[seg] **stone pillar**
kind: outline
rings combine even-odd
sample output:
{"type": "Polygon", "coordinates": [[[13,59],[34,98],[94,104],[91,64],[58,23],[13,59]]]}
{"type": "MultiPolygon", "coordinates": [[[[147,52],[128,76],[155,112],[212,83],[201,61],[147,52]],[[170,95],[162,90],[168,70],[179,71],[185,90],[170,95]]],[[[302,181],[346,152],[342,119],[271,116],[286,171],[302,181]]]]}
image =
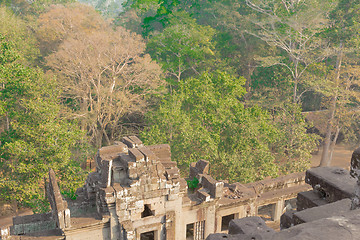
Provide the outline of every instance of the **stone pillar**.
{"type": "MultiPolygon", "coordinates": [[[[204,237],[206,238],[208,235],[216,232],[215,226],[216,216],[216,211],[215,204],[212,204],[214,205],[210,206],[206,209],[205,222],[204,237]]],[[[220,227],[221,229],[221,224],[220,227]]]]}
{"type": "Polygon", "coordinates": [[[273,220],[276,221],[280,221],[281,216],[283,212],[284,206],[285,208],[284,204],[285,204],[283,199],[280,199],[275,205],[274,203],[273,212],[273,220]]]}
{"type": "Polygon", "coordinates": [[[160,235],[159,240],[166,240],[167,238],[166,239],[167,233],[166,228],[166,224],[165,222],[163,223],[162,224],[160,235]]]}
{"type": "Polygon", "coordinates": [[[167,236],[167,240],[171,239],[186,239],[186,226],[185,221],[186,215],[185,217],[183,213],[182,215],[182,199],[180,198],[176,200],[175,206],[179,206],[173,210],[175,210],[174,213],[175,213],[174,217],[175,221],[172,223],[175,225],[174,228],[174,236],[171,236],[169,233],[167,236]]]}
{"type": "Polygon", "coordinates": [[[200,222],[195,222],[194,225],[194,240],[202,240],[206,238],[204,238],[205,228],[205,221],[198,221],[200,222]]]}
{"type": "Polygon", "coordinates": [[[110,213],[110,232],[111,240],[120,240],[120,227],[117,214],[116,212],[116,208],[114,203],[110,203],[112,204],[108,204],[108,208],[110,213]]]}
{"type": "Polygon", "coordinates": [[[129,220],[122,222],[121,231],[120,236],[121,234],[120,240],[136,240],[136,235],[135,230],[131,221],[129,220]]]}
{"type": "Polygon", "coordinates": [[[350,175],[355,178],[357,179],[357,183],[356,183],[354,192],[354,196],[352,199],[351,210],[357,209],[360,208],[360,148],[358,148],[352,153],[351,164],[350,175]]]}

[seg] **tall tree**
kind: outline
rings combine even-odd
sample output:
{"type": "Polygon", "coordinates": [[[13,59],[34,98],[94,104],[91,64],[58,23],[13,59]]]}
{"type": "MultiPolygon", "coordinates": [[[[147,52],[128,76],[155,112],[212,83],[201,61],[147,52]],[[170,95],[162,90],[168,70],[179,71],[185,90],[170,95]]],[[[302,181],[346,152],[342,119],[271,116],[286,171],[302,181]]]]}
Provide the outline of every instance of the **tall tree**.
{"type": "Polygon", "coordinates": [[[22,54],[21,56],[23,63],[29,64],[33,64],[35,60],[39,57],[39,53],[36,38],[28,24],[23,20],[19,17],[14,14],[9,8],[4,6],[0,6],[0,33],[7,41],[11,41],[15,46],[16,49],[22,49],[22,54]]]}
{"type": "Polygon", "coordinates": [[[147,46],[148,51],[152,57],[156,59],[161,63],[163,68],[170,76],[174,78],[176,82],[180,82],[184,75],[198,75],[201,67],[207,61],[214,56],[214,45],[212,42],[215,30],[208,26],[202,26],[196,23],[195,19],[191,18],[186,12],[177,12],[172,15],[166,28],[159,34],[152,37],[147,46]]]}
{"type": "Polygon", "coordinates": [[[189,163],[201,159],[208,159],[212,164],[212,174],[218,178],[247,182],[262,179],[267,176],[277,176],[278,168],[274,163],[274,156],[270,150],[271,144],[276,142],[277,130],[271,125],[270,116],[258,107],[246,108],[239,100],[245,92],[242,86],[245,82],[243,78],[235,78],[223,72],[215,72],[211,74],[205,73],[196,78],[187,78],[180,82],[178,89],[174,90],[173,94],[164,99],[157,109],[148,113],[148,126],[141,136],[147,144],[162,143],[170,143],[173,157],[177,162],[182,172],[186,172],[189,163]]]}
{"type": "Polygon", "coordinates": [[[313,1],[285,1],[275,0],[267,1],[259,0],[259,1],[245,0],[248,6],[258,13],[258,18],[252,22],[257,26],[257,31],[253,31],[249,33],[282,50],[283,54],[275,58],[273,56],[260,58],[263,66],[280,65],[288,69],[292,77],[293,92],[292,100],[294,104],[300,101],[303,92],[299,92],[299,84],[306,86],[306,78],[303,77],[306,70],[314,64],[323,60],[331,54],[328,41],[318,36],[328,25],[327,15],[334,6],[332,0],[319,2],[313,1]]]}
{"type": "Polygon", "coordinates": [[[46,56],[51,53],[57,50],[57,49],[62,42],[68,38],[80,33],[92,34],[92,33],[108,27],[107,23],[104,20],[92,7],[78,3],[65,5],[53,5],[45,12],[41,14],[37,20],[38,24],[38,28],[36,34],[40,44],[40,48],[42,55],[46,56]]]}
{"type": "Polygon", "coordinates": [[[332,143],[331,139],[334,131],[335,131],[335,140],[333,144],[334,146],[339,132],[340,126],[337,125],[335,120],[336,116],[336,112],[338,105],[338,101],[341,96],[341,90],[348,85],[342,85],[341,72],[342,63],[345,53],[354,46],[359,46],[358,41],[358,34],[360,19],[359,14],[360,4],[358,1],[346,0],[340,0],[337,6],[330,15],[330,17],[332,24],[328,32],[328,36],[332,41],[337,52],[336,56],[335,71],[332,77],[332,81],[333,89],[331,93],[329,111],[326,134],[324,142],[323,153],[321,159],[320,166],[326,166],[330,164],[332,153],[331,147],[332,143]]]}
{"type": "Polygon", "coordinates": [[[18,54],[12,43],[7,41],[0,35],[0,78],[1,82],[0,95],[0,117],[3,129],[0,135],[0,198],[7,200],[16,200],[22,204],[36,208],[38,203],[46,202],[44,198],[44,179],[50,167],[59,173],[62,190],[74,191],[83,180],[83,172],[80,167],[80,163],[73,160],[71,151],[82,137],[82,134],[77,127],[66,119],[59,103],[58,92],[55,79],[46,79],[40,70],[27,68],[18,62],[18,54]]]}
{"type": "MultiPolygon", "coordinates": [[[[133,34],[121,27],[114,29],[103,21],[98,24],[91,21],[94,17],[95,12],[86,13],[82,16],[78,16],[78,11],[70,6],[53,20],[52,24],[63,24],[64,19],[78,18],[83,20],[75,25],[79,31],[72,32],[54,31],[55,36],[64,36],[56,52],[46,57],[46,65],[55,71],[62,80],[62,86],[65,91],[63,97],[67,103],[71,105],[75,113],[74,117],[79,119],[83,130],[86,130],[91,137],[93,145],[100,147],[103,143],[110,144],[122,131],[127,124],[121,119],[131,114],[144,112],[147,103],[146,96],[157,88],[161,82],[160,76],[161,70],[159,66],[151,60],[150,56],[144,53],[145,49],[145,43],[139,35],[133,34]],[[90,21],[90,29],[84,24],[90,21]]],[[[44,23],[43,28],[51,28],[44,23]]]]}

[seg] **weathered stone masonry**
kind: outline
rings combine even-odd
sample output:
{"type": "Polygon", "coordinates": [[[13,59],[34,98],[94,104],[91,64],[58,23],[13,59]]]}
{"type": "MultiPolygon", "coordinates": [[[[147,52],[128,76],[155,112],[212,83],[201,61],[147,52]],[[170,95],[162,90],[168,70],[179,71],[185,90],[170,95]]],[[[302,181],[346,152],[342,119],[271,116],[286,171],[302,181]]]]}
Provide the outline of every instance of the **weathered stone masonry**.
{"type": "Polygon", "coordinates": [[[244,239],[261,240],[306,240],[310,239],[325,240],[337,240],[341,239],[352,240],[360,240],[360,211],[359,207],[360,147],[354,151],[351,160],[351,169],[350,171],[336,167],[321,167],[310,169],[306,172],[306,182],[314,188],[309,191],[299,193],[297,197],[297,209],[286,211],[281,218],[281,232],[275,232],[268,228],[260,217],[244,218],[231,221],[229,227],[229,234],[210,234],[206,240],[218,240],[227,239],[240,240],[244,239]]]}
{"type": "MultiPolygon", "coordinates": [[[[275,179],[269,179],[249,184],[243,184],[237,183],[231,184],[213,179],[209,174],[209,163],[203,160],[190,164],[190,179],[199,178],[199,188],[192,191],[188,189],[185,179],[181,178],[175,162],[171,161],[171,155],[170,146],[166,144],[146,146],[135,136],[128,136],[111,146],[104,147],[99,150],[96,157],[96,171],[89,174],[84,187],[77,190],[78,197],[76,201],[64,201],[61,196],[56,183],[54,173],[50,170],[49,177],[49,196],[52,212],[47,219],[53,224],[39,232],[27,231],[20,232],[26,236],[32,237],[45,236],[55,239],[103,239],[136,240],[185,240],[190,239],[199,240],[204,239],[212,233],[227,232],[229,223],[233,219],[237,219],[257,215],[260,207],[267,205],[271,205],[271,217],[275,220],[279,220],[284,209],[286,200],[295,198],[298,193],[310,189],[309,185],[305,184],[305,174],[301,173],[292,174],[275,179]]],[[[16,239],[18,232],[14,232],[12,238],[16,239]]],[[[22,217],[14,219],[14,229],[18,226],[15,220],[22,217]]]]}

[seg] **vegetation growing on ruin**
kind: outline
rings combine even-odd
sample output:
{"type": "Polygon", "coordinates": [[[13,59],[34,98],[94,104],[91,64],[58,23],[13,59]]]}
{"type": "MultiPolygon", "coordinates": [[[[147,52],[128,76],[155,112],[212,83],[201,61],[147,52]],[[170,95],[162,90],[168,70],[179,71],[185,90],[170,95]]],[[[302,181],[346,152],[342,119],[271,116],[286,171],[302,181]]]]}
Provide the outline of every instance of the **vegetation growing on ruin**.
{"type": "Polygon", "coordinates": [[[93,159],[94,149],[111,144],[124,135],[133,134],[140,136],[146,144],[169,143],[172,149],[172,156],[185,176],[190,162],[205,159],[211,162],[211,172],[214,177],[236,181],[247,182],[306,169],[312,152],[318,143],[323,142],[322,166],[330,163],[334,146],[339,139],[355,144],[359,141],[359,38],[359,2],[354,0],[298,1],[262,0],[136,0],[119,1],[71,0],[0,1],[0,199],[17,202],[41,210],[47,209],[44,194],[44,178],[50,167],[59,175],[62,192],[72,194],[83,181],[85,170],[80,167],[86,159],[93,159]],[[322,124],[312,125],[309,114],[316,112],[326,119],[322,124]],[[91,3],[94,8],[82,3],[91,3]]]}

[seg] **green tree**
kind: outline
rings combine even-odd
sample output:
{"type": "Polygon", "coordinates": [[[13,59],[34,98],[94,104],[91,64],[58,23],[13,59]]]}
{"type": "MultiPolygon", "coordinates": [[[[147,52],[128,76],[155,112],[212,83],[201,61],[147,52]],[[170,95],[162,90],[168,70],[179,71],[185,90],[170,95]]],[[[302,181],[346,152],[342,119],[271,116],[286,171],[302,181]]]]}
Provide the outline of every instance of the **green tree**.
{"type": "Polygon", "coordinates": [[[331,12],[330,17],[331,25],[328,29],[326,37],[332,40],[331,41],[336,53],[336,60],[333,60],[334,71],[329,77],[329,86],[331,86],[330,92],[328,86],[322,91],[330,100],[327,107],[329,110],[326,133],[324,141],[323,152],[321,159],[320,166],[325,166],[330,165],[333,148],[335,144],[341,128],[340,121],[345,112],[349,113],[352,111],[346,111],[346,107],[350,106],[354,109],[354,103],[358,103],[357,99],[351,103],[351,98],[347,98],[351,95],[351,90],[356,89],[358,84],[350,80],[357,80],[358,76],[349,78],[349,76],[355,76],[347,71],[343,75],[342,70],[343,72],[344,59],[348,61],[344,65],[350,68],[354,60],[358,63],[358,56],[355,49],[359,48],[359,39],[358,34],[360,21],[359,12],[360,3],[358,1],[348,0],[340,0],[335,9],[331,12]],[[342,112],[343,114],[338,114],[342,112]]]}
{"type": "Polygon", "coordinates": [[[277,129],[271,126],[270,115],[257,107],[245,108],[239,99],[244,95],[245,91],[243,87],[244,78],[235,78],[223,72],[216,72],[211,74],[207,73],[202,74],[197,78],[188,78],[180,82],[178,89],[164,99],[157,110],[149,112],[147,118],[149,125],[141,135],[146,144],[163,143],[170,143],[172,150],[172,155],[183,173],[187,171],[189,163],[201,159],[208,159],[212,165],[212,174],[219,178],[235,181],[247,182],[262,179],[267,176],[277,176],[278,168],[274,163],[274,156],[270,149],[271,144],[275,144],[277,137],[277,129]]]}
{"type": "Polygon", "coordinates": [[[186,12],[177,12],[172,15],[166,28],[160,33],[151,38],[147,46],[147,50],[153,58],[157,59],[161,63],[164,70],[165,71],[178,82],[183,78],[183,75],[198,75],[201,67],[207,61],[214,56],[214,46],[212,39],[215,33],[215,30],[208,26],[202,26],[196,23],[195,19],[191,18],[186,12]]]}
{"type": "Polygon", "coordinates": [[[23,16],[29,19],[33,19],[33,17],[37,17],[38,16],[42,13],[46,11],[48,7],[54,4],[65,4],[77,1],[75,0],[38,0],[34,1],[20,0],[0,0],[0,4],[2,3],[11,8],[15,14],[23,16]]]}
{"type": "Polygon", "coordinates": [[[298,104],[294,104],[290,102],[286,102],[281,105],[274,107],[273,122],[278,130],[278,141],[273,146],[273,150],[276,154],[277,163],[281,168],[282,173],[286,174],[290,172],[299,172],[304,171],[310,167],[310,163],[311,153],[315,148],[319,137],[315,134],[310,134],[306,131],[312,126],[305,121],[305,116],[301,113],[301,108],[298,104]]]}
{"type": "Polygon", "coordinates": [[[247,5],[254,10],[257,14],[256,20],[251,20],[256,26],[255,31],[249,31],[249,33],[261,39],[270,45],[280,49],[282,53],[276,57],[272,56],[259,58],[262,66],[280,65],[286,68],[290,73],[292,77],[291,81],[293,90],[292,99],[293,103],[299,103],[303,94],[299,89],[300,85],[305,88],[307,84],[307,78],[304,78],[305,73],[310,66],[322,61],[332,54],[327,39],[321,38],[320,34],[329,26],[327,16],[334,6],[333,1],[305,1],[255,0],[246,0],[247,5]]]}
{"type": "Polygon", "coordinates": [[[22,53],[21,57],[23,58],[23,63],[29,64],[33,64],[35,60],[39,57],[39,52],[36,39],[29,24],[14,14],[9,8],[4,6],[0,6],[0,33],[7,41],[11,41],[15,45],[16,49],[22,49],[22,53]]]}
{"type": "Polygon", "coordinates": [[[7,200],[16,200],[24,205],[31,206],[37,211],[40,203],[47,203],[44,199],[44,178],[51,167],[60,175],[60,187],[66,191],[73,191],[83,182],[84,174],[80,167],[80,162],[72,159],[72,149],[76,146],[83,135],[74,124],[67,120],[64,115],[66,114],[59,103],[58,89],[54,78],[48,80],[39,69],[32,69],[24,66],[18,62],[18,54],[11,43],[0,37],[0,113],[2,130],[0,136],[0,198],[7,200]]]}

